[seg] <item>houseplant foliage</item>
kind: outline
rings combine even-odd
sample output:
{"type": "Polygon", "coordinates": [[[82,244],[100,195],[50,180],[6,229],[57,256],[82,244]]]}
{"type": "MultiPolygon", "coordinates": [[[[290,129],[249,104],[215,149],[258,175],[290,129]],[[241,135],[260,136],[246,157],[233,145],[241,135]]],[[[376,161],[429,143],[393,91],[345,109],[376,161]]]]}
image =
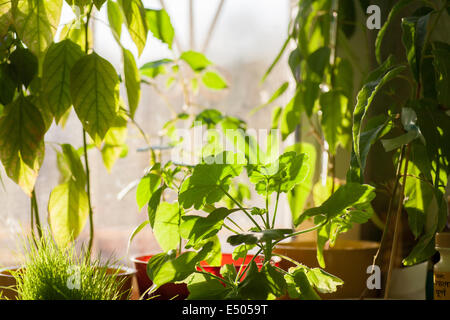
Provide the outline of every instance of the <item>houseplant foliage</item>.
{"type": "Polygon", "coordinates": [[[447,202],[445,194],[449,172],[449,149],[450,122],[448,90],[449,86],[449,72],[450,44],[447,38],[440,33],[438,26],[448,20],[449,5],[448,1],[435,1],[424,3],[417,1],[401,1],[394,5],[385,24],[379,32],[375,44],[375,53],[379,67],[370,74],[358,94],[358,100],[353,115],[353,148],[351,166],[348,176],[348,181],[363,181],[367,156],[373,145],[380,140],[385,151],[392,154],[392,160],[396,170],[394,185],[390,194],[390,201],[380,250],[386,246],[388,227],[393,226],[394,234],[387,280],[387,292],[390,284],[389,280],[395,257],[399,239],[400,215],[407,214],[409,228],[416,241],[414,248],[403,260],[403,265],[409,266],[428,260],[435,252],[434,238],[436,233],[442,231],[447,222],[447,202]],[[392,27],[392,23],[402,10],[410,10],[410,15],[401,19],[401,38],[405,51],[405,56],[398,59],[391,55],[384,60],[381,52],[384,36],[392,27]],[[373,116],[368,116],[376,98],[382,95],[386,100],[386,105],[382,112],[373,116]],[[409,91],[405,98],[394,93],[402,87],[409,91]]]}
{"type": "Polygon", "coordinates": [[[116,300],[120,298],[123,293],[121,290],[123,283],[115,278],[113,273],[108,272],[108,263],[105,264],[98,259],[91,259],[90,255],[76,253],[74,246],[63,248],[59,248],[51,237],[49,233],[44,233],[42,237],[37,241],[30,238],[26,246],[25,259],[26,257],[26,269],[20,269],[13,273],[17,284],[17,292],[19,300],[116,300]]]}
{"type": "Polygon", "coordinates": [[[156,23],[160,15],[165,15],[165,11],[145,9],[141,0],[96,1],[76,0],[66,1],[79,15],[70,23],[60,28],[59,39],[55,39],[64,0],[37,1],[13,0],[0,3],[1,68],[0,77],[0,159],[8,176],[19,185],[31,199],[31,220],[41,234],[35,184],[48,146],[56,148],[58,168],[61,174],[60,184],[51,192],[48,203],[50,226],[59,245],[66,245],[76,238],[89,220],[90,224],[89,248],[92,247],[94,232],[91,198],[88,150],[94,147],[100,151],[106,168],[110,170],[118,158],[126,153],[127,123],[134,120],[140,97],[140,76],[134,56],[120,42],[121,33],[126,27],[141,56],[150,31],[156,36],[166,37],[165,28],[156,23]],[[93,48],[90,24],[95,11],[107,6],[110,30],[123,52],[123,70],[118,73],[109,61],[100,56],[93,48]],[[82,127],[83,146],[51,145],[44,142],[44,136],[52,124],[63,126],[73,109],[82,127]],[[121,80],[125,83],[127,97],[122,99],[118,93],[121,80]]]}

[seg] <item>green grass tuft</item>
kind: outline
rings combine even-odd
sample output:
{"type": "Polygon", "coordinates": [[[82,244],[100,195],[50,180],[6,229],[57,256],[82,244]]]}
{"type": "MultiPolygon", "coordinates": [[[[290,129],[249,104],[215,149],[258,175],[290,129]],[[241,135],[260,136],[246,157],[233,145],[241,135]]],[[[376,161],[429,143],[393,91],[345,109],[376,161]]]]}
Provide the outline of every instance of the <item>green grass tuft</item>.
{"type": "Polygon", "coordinates": [[[33,241],[29,241],[26,250],[26,257],[25,270],[20,270],[14,273],[17,283],[18,300],[115,300],[120,299],[123,282],[119,281],[114,275],[109,272],[107,266],[111,263],[103,263],[98,259],[92,259],[86,254],[77,254],[73,246],[63,249],[58,247],[49,235],[44,235],[41,240],[33,241]]]}

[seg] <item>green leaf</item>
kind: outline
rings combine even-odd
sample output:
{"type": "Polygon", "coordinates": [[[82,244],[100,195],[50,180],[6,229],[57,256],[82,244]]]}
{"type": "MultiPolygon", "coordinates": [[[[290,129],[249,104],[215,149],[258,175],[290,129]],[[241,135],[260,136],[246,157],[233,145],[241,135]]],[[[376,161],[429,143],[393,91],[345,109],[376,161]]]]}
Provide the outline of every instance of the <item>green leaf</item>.
{"type": "Polygon", "coordinates": [[[307,272],[307,277],[311,284],[321,293],[332,293],[336,291],[338,286],[345,284],[342,280],[337,277],[330,274],[319,268],[315,268],[311,269],[307,272]]]}
{"type": "Polygon", "coordinates": [[[230,287],[226,287],[218,280],[206,274],[193,273],[186,281],[189,292],[188,300],[222,300],[226,298],[230,292],[231,288],[230,287]]]}
{"type": "Polygon", "coordinates": [[[20,95],[14,102],[6,106],[0,120],[0,158],[5,168],[7,175],[18,184],[26,193],[30,195],[33,189],[37,174],[43,159],[44,151],[43,139],[45,132],[45,123],[39,111],[31,102],[29,98],[20,95]]]}
{"type": "Polygon", "coordinates": [[[175,249],[178,247],[180,240],[180,230],[181,216],[182,214],[178,202],[171,203],[161,202],[158,207],[155,214],[155,218],[153,226],[153,231],[156,239],[161,248],[166,252],[170,250],[175,249]]]}
{"type": "Polygon", "coordinates": [[[99,11],[103,5],[106,1],[107,0],[93,0],[94,4],[99,11]]]}
{"type": "Polygon", "coordinates": [[[140,224],[140,225],[135,228],[130,236],[129,240],[128,241],[128,248],[130,247],[133,240],[137,235],[138,234],[149,224],[149,221],[147,220],[146,220],[140,224]]]}
{"type": "Polygon", "coordinates": [[[6,105],[12,102],[18,85],[17,81],[15,80],[15,76],[11,66],[5,62],[0,65],[0,104],[6,105]]]}
{"type": "Polygon", "coordinates": [[[161,179],[159,175],[153,173],[149,173],[142,178],[139,183],[137,187],[136,194],[136,199],[138,206],[140,210],[149,202],[154,192],[159,188],[161,183],[161,179]]]}
{"type": "Polygon", "coordinates": [[[109,172],[113,169],[112,168],[119,157],[122,157],[123,152],[126,147],[126,142],[128,131],[127,126],[127,122],[128,118],[124,112],[119,112],[116,118],[111,127],[106,134],[104,140],[104,144],[101,149],[102,159],[105,166],[109,172]]]}
{"type": "Polygon", "coordinates": [[[297,90],[295,95],[285,107],[283,110],[281,117],[281,129],[282,139],[284,140],[292,133],[293,133],[299,124],[301,119],[301,114],[303,110],[303,92],[301,88],[297,90]]]}
{"type": "Polygon", "coordinates": [[[306,274],[307,270],[303,267],[297,267],[293,268],[290,268],[288,274],[284,275],[285,280],[287,284],[287,288],[289,296],[293,299],[310,300],[320,300],[320,298],[316,292],[313,288],[308,279],[306,274]]]}
{"type": "Polygon", "coordinates": [[[390,12],[386,21],[378,33],[377,36],[375,44],[375,53],[378,64],[379,63],[380,65],[382,60],[381,55],[381,48],[382,42],[387,31],[394,18],[400,10],[406,6],[414,0],[401,0],[396,3],[392,8],[390,12]]]}
{"type": "Polygon", "coordinates": [[[10,57],[12,72],[14,72],[14,76],[17,78],[18,82],[22,84],[26,87],[28,87],[36,75],[38,71],[38,61],[36,57],[30,50],[22,48],[17,48],[11,55],[10,57]]]}
{"type": "Polygon", "coordinates": [[[402,19],[402,25],[403,33],[402,40],[407,52],[407,58],[411,69],[416,81],[420,81],[421,64],[422,54],[425,39],[427,32],[427,25],[430,17],[430,13],[422,17],[410,17],[402,19]]]}
{"type": "Polygon", "coordinates": [[[216,235],[221,229],[224,223],[224,219],[229,215],[234,212],[239,210],[230,210],[226,208],[218,208],[213,211],[206,217],[199,216],[193,215],[185,216],[181,219],[183,220],[180,227],[180,235],[185,239],[189,240],[185,246],[188,250],[191,246],[196,246],[198,243],[216,235]]]}
{"type": "Polygon", "coordinates": [[[330,52],[330,48],[328,47],[321,47],[309,55],[307,59],[307,63],[310,70],[314,72],[318,77],[318,79],[322,79],[325,69],[329,63],[330,52]]]}
{"type": "Polygon", "coordinates": [[[84,54],[80,47],[70,40],[64,40],[60,42],[52,44],[49,48],[46,54],[43,65],[43,73],[42,83],[45,99],[57,123],[59,123],[63,116],[71,106],[72,104],[70,93],[70,72],[75,64],[84,54]]]}
{"type": "Polygon", "coordinates": [[[124,18],[121,10],[118,4],[112,0],[108,0],[107,5],[107,11],[108,21],[110,26],[112,30],[113,35],[117,42],[120,42],[120,40],[122,32],[122,26],[124,22],[124,18]]]}
{"type": "Polygon", "coordinates": [[[387,82],[393,79],[400,73],[404,70],[405,66],[400,66],[396,67],[390,68],[386,71],[381,73],[381,74],[375,81],[370,79],[381,72],[378,70],[374,71],[369,77],[370,82],[367,82],[363,87],[358,94],[357,103],[353,115],[353,148],[355,152],[358,162],[361,166],[360,139],[361,141],[361,127],[367,112],[371,105],[376,95],[387,82]]]}
{"type": "Polygon", "coordinates": [[[2,37],[7,33],[10,26],[11,24],[12,26],[13,20],[11,10],[12,6],[12,2],[8,1],[7,2],[1,3],[0,6],[0,36],[2,37]]]}
{"type": "Polygon", "coordinates": [[[385,139],[381,140],[383,146],[386,152],[389,152],[396,149],[400,148],[401,146],[409,144],[412,141],[420,136],[420,133],[417,131],[409,131],[407,133],[392,139],[385,139]]]}
{"type": "Polygon", "coordinates": [[[224,118],[221,112],[215,109],[207,109],[202,111],[195,117],[194,122],[192,125],[193,128],[196,124],[206,125],[208,129],[212,129],[216,127],[216,125],[224,119],[224,118]]]}
{"type": "Polygon", "coordinates": [[[307,199],[312,191],[312,186],[314,175],[317,155],[316,152],[316,148],[312,144],[306,143],[299,143],[285,149],[285,151],[294,151],[298,153],[304,153],[308,155],[306,159],[306,164],[310,169],[307,174],[304,180],[299,184],[294,187],[288,194],[288,200],[291,213],[293,221],[296,221],[303,210],[306,204],[307,199]]]}
{"type": "Polygon", "coordinates": [[[261,80],[261,83],[263,83],[267,77],[272,71],[282,56],[289,43],[291,39],[291,35],[289,35],[287,39],[285,41],[280,51],[275,59],[265,73],[261,80]]]}
{"type": "Polygon", "coordinates": [[[180,189],[179,197],[179,201],[183,208],[187,209],[193,206],[197,209],[199,209],[206,204],[212,204],[222,199],[228,189],[231,182],[231,178],[239,175],[242,170],[242,165],[237,161],[236,156],[226,152],[213,157],[209,157],[205,160],[206,164],[200,164],[195,167],[193,173],[189,178],[185,179],[180,189]]]}
{"type": "Polygon", "coordinates": [[[195,72],[199,72],[203,70],[212,64],[212,62],[210,61],[201,53],[193,51],[186,51],[181,54],[180,59],[186,62],[195,72]]]}
{"type": "Polygon", "coordinates": [[[323,113],[321,122],[324,133],[325,139],[329,145],[329,151],[332,155],[336,155],[337,147],[340,143],[340,137],[345,134],[343,127],[343,121],[345,118],[346,109],[348,100],[345,96],[340,93],[336,91],[328,91],[330,92],[323,93],[320,97],[320,104],[322,108],[322,113],[323,113]]]}
{"type": "Polygon", "coordinates": [[[255,246],[256,245],[252,245],[242,244],[244,245],[237,246],[233,251],[232,255],[232,259],[236,261],[236,260],[241,259],[239,258],[245,259],[247,255],[249,250],[253,249],[255,246]]]}
{"type": "Polygon", "coordinates": [[[167,59],[161,59],[163,60],[159,60],[147,63],[144,65],[139,69],[141,74],[142,75],[151,78],[155,78],[160,74],[165,74],[165,65],[173,62],[173,60],[167,59]]]}
{"type": "Polygon", "coordinates": [[[228,88],[228,86],[226,82],[218,73],[211,71],[206,71],[202,76],[202,81],[205,86],[210,89],[215,90],[222,90],[228,88]]]}
{"type": "Polygon", "coordinates": [[[19,37],[26,45],[39,59],[43,58],[45,52],[52,42],[58,26],[62,9],[62,0],[51,0],[53,1],[36,0],[32,1],[28,0],[16,0],[17,3],[13,10],[14,24],[17,33],[19,37]]]}
{"type": "Polygon", "coordinates": [[[134,118],[137,109],[139,104],[141,93],[140,83],[141,81],[139,71],[138,71],[135,59],[132,53],[128,50],[124,48],[123,50],[124,66],[125,84],[127,92],[128,104],[131,118],[134,118]]]}
{"type": "Polygon", "coordinates": [[[228,237],[227,242],[233,246],[242,245],[240,244],[253,245],[263,242],[280,240],[286,238],[286,235],[293,233],[293,229],[267,229],[269,230],[264,230],[260,232],[255,232],[233,235],[228,237]]]}
{"type": "Polygon", "coordinates": [[[367,185],[361,185],[357,183],[348,183],[342,186],[334,193],[320,206],[306,210],[293,225],[297,226],[307,217],[319,215],[324,215],[329,220],[330,220],[352,207],[369,203],[375,198],[374,187],[367,185]]]}
{"type": "Polygon", "coordinates": [[[200,261],[204,260],[208,253],[212,247],[212,242],[203,247],[203,249],[198,252],[190,251],[184,253],[177,257],[175,257],[173,250],[166,254],[164,253],[153,256],[149,261],[147,267],[147,274],[156,286],[160,286],[167,283],[175,282],[184,280],[195,271],[195,267],[200,261]]]}
{"type": "Polygon", "coordinates": [[[118,110],[119,82],[118,76],[113,66],[106,60],[95,53],[93,53],[78,60],[72,69],[70,77],[70,90],[74,108],[84,128],[94,141],[98,144],[102,141],[108,131],[113,125],[116,119],[118,110]]]}
{"type": "Polygon", "coordinates": [[[164,9],[158,10],[154,10],[146,9],[146,19],[148,28],[156,38],[167,44],[171,50],[174,37],[174,29],[171,23],[170,18],[166,11],[164,9]]]}
{"type": "Polygon", "coordinates": [[[88,198],[84,188],[81,188],[74,180],[69,180],[53,189],[50,195],[48,207],[51,230],[57,244],[61,246],[65,246],[78,237],[85,225],[87,220],[89,211],[88,198]]]}
{"type": "Polygon", "coordinates": [[[253,261],[250,265],[245,278],[239,285],[238,289],[240,294],[244,299],[261,300],[274,299],[283,295],[286,288],[286,282],[282,274],[269,264],[265,264],[259,272],[255,262],[253,261]]]}
{"type": "Polygon", "coordinates": [[[153,192],[148,203],[148,214],[150,225],[153,229],[155,221],[156,213],[156,212],[161,202],[161,197],[166,187],[165,185],[164,185],[160,187],[154,192],[153,192]]]}
{"type": "Polygon", "coordinates": [[[80,156],[75,148],[69,144],[64,144],[60,146],[62,151],[57,153],[57,162],[58,168],[62,177],[62,181],[65,182],[72,181],[76,183],[81,190],[85,187],[87,178],[81,161],[80,156]]]}
{"type": "Polygon", "coordinates": [[[450,87],[450,81],[449,77],[450,71],[450,45],[446,43],[440,42],[435,42],[435,49],[433,50],[433,54],[435,58],[434,61],[435,68],[437,72],[437,82],[436,87],[438,94],[438,101],[442,104],[446,106],[450,106],[450,90],[447,89],[450,87]]]}
{"type": "Polygon", "coordinates": [[[133,41],[136,45],[138,50],[139,56],[141,55],[145,47],[147,38],[147,26],[144,6],[141,0],[119,0],[118,2],[124,12],[126,24],[131,37],[133,41]]]}
{"type": "Polygon", "coordinates": [[[284,82],[274,93],[268,101],[257,107],[251,110],[250,114],[252,115],[253,114],[260,110],[269,105],[279,97],[288,89],[289,85],[289,83],[288,82],[284,82]]]}

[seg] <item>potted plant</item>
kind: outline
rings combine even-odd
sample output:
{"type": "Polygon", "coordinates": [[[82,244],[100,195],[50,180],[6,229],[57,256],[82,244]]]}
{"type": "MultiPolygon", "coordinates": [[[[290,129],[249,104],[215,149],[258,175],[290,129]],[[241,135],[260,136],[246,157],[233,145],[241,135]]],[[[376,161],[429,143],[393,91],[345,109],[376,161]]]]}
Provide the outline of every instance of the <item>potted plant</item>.
{"type": "Polygon", "coordinates": [[[108,300],[127,299],[131,292],[131,286],[124,270],[117,269],[111,261],[102,262],[99,258],[93,259],[87,251],[78,254],[73,246],[64,248],[58,247],[49,233],[44,233],[42,237],[38,240],[30,238],[25,246],[25,268],[11,272],[16,282],[17,300],[108,300]]]}
{"type": "Polygon", "coordinates": [[[428,260],[435,254],[434,241],[436,233],[442,231],[448,222],[448,213],[446,196],[447,178],[449,174],[449,145],[450,124],[448,90],[448,59],[450,55],[450,43],[440,41],[439,27],[447,19],[448,3],[436,0],[418,8],[415,1],[404,1],[394,5],[385,24],[379,32],[375,44],[375,54],[379,67],[370,74],[359,93],[353,116],[353,151],[348,181],[377,181],[378,195],[387,194],[388,204],[380,248],[373,260],[373,264],[381,266],[384,274],[384,298],[394,298],[425,299],[425,285],[428,260]],[[386,61],[382,48],[384,36],[393,28],[400,11],[409,12],[401,17],[401,39],[406,53],[399,58],[388,52],[386,61]],[[382,167],[395,168],[394,177],[383,182],[373,173],[382,167]],[[372,160],[375,152],[368,154],[371,149],[376,150],[377,161],[372,160]],[[409,278],[410,287],[406,287],[402,279],[409,278]],[[381,106],[374,110],[376,104],[381,106]]]}

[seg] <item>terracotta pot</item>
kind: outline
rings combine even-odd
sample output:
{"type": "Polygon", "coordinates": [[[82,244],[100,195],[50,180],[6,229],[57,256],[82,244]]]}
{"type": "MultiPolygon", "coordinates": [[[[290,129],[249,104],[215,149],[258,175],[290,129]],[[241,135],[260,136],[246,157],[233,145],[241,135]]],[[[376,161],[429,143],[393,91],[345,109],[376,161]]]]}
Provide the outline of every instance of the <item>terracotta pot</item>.
{"type": "Polygon", "coordinates": [[[126,300],[131,299],[133,295],[134,280],[137,272],[135,269],[123,266],[112,266],[107,269],[107,273],[112,275],[117,278],[117,281],[121,281],[122,285],[120,289],[120,300],[126,300]]]}
{"type": "MultiPolygon", "coordinates": [[[[137,270],[122,266],[113,266],[107,269],[107,273],[112,275],[117,278],[117,281],[121,281],[123,283],[120,289],[120,300],[127,300],[131,295],[133,291],[133,280],[137,270]],[[119,268],[119,271],[116,270],[119,268]]],[[[18,271],[21,267],[16,266],[14,267],[0,269],[0,293],[2,293],[1,299],[17,300],[16,284],[16,280],[11,273],[13,271],[18,271]],[[9,287],[10,289],[4,288],[9,287]]]]}
{"type": "Polygon", "coordinates": [[[16,266],[12,267],[4,268],[0,269],[0,299],[16,300],[17,298],[17,292],[15,291],[16,287],[16,281],[11,272],[18,271],[20,268],[20,266],[16,266]]]}
{"type": "MultiPolygon", "coordinates": [[[[185,283],[177,284],[173,283],[169,283],[162,286],[149,296],[147,294],[146,298],[149,298],[153,300],[184,300],[189,296],[189,292],[185,283]]],[[[147,264],[149,260],[154,256],[152,255],[144,255],[140,256],[135,256],[130,259],[134,264],[135,268],[137,271],[136,276],[138,284],[139,291],[139,295],[142,296],[153,284],[149,278],[147,274],[147,264]]]]}
{"type": "MultiPolygon", "coordinates": [[[[334,248],[324,249],[324,257],[326,266],[324,270],[340,278],[344,281],[344,285],[339,287],[335,293],[319,295],[324,299],[350,299],[359,298],[365,289],[368,277],[367,268],[372,265],[373,258],[379,246],[380,245],[376,242],[347,240],[337,240],[334,248]]],[[[294,241],[294,242],[279,244],[275,247],[274,252],[288,257],[309,267],[318,267],[316,246],[316,242],[308,242],[294,241]]],[[[280,267],[286,270],[295,265],[283,259],[280,263],[280,267]]],[[[379,290],[369,290],[365,297],[376,297],[379,290]]]]}

